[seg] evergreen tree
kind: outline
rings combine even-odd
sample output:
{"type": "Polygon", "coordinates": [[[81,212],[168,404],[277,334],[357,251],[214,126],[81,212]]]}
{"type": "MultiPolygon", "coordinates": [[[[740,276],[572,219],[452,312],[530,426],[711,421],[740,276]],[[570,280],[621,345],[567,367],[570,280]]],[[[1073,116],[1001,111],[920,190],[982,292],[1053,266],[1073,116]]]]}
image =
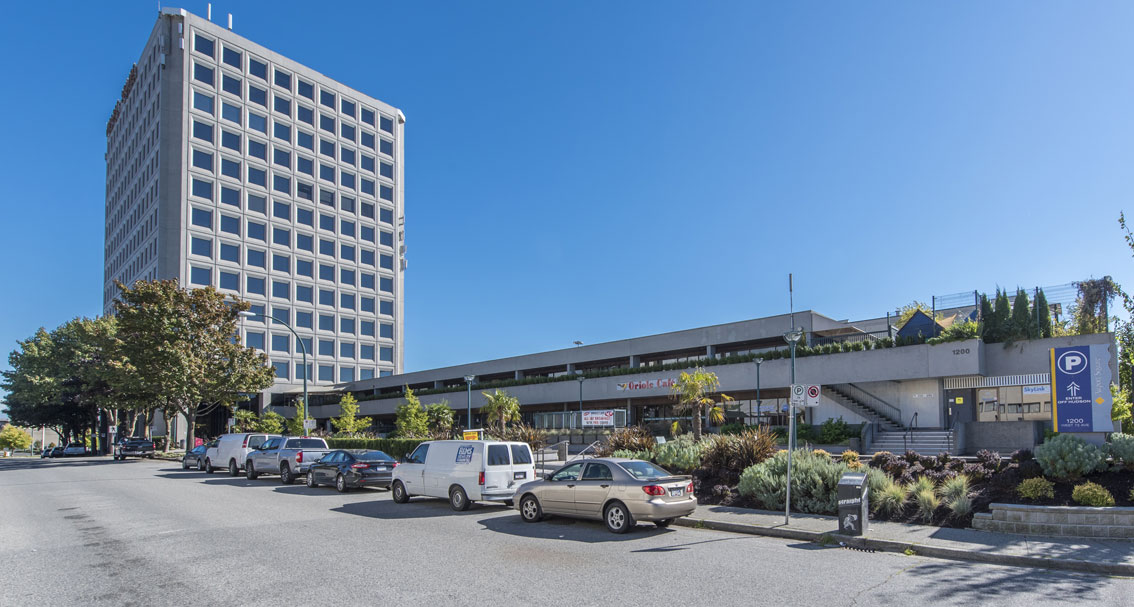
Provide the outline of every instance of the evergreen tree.
{"type": "Polygon", "coordinates": [[[1018,288],[1011,314],[1011,330],[1010,339],[1033,339],[1037,336],[1035,322],[1030,312],[1028,297],[1026,291],[1018,288]]]}
{"type": "Polygon", "coordinates": [[[994,337],[991,343],[997,343],[1005,341],[1011,336],[1011,305],[1006,291],[999,290],[998,288],[992,318],[992,326],[994,337]]]}
{"type": "Polygon", "coordinates": [[[1049,307],[1043,289],[1038,291],[1034,307],[1034,313],[1037,318],[1038,335],[1043,338],[1048,338],[1052,337],[1052,321],[1049,307]]]}
{"type": "Polygon", "coordinates": [[[992,305],[986,294],[982,293],[980,297],[980,317],[979,319],[981,324],[980,333],[981,339],[987,343],[993,343],[996,341],[993,321],[994,315],[992,305]]]}

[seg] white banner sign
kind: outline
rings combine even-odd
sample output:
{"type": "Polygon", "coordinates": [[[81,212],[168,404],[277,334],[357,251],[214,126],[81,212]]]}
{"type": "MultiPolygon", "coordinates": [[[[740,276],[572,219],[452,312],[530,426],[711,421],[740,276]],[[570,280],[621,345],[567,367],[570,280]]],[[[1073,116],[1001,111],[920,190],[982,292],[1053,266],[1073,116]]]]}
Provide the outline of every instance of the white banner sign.
{"type": "Polygon", "coordinates": [[[677,383],[677,378],[665,378],[667,379],[639,381],[621,382],[616,384],[616,391],[640,390],[662,388],[670,388],[677,383]]]}
{"type": "Polygon", "coordinates": [[[1026,395],[1048,395],[1051,393],[1051,389],[1050,385],[1044,385],[1040,386],[1022,386],[1022,393],[1026,395]]]}
{"type": "Polygon", "coordinates": [[[608,426],[613,427],[615,410],[597,410],[593,411],[582,411],[582,425],[585,427],[608,426]]]}

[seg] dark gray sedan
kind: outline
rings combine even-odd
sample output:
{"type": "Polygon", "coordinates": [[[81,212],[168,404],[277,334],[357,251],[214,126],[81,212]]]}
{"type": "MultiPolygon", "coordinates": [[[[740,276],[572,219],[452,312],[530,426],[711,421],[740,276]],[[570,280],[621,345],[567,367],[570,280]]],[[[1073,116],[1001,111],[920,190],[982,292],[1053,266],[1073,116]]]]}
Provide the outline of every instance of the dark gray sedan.
{"type": "Polygon", "coordinates": [[[306,474],[306,483],[311,489],[323,484],[332,484],[340,492],[344,492],[351,488],[374,487],[389,488],[392,479],[393,469],[399,464],[394,458],[381,451],[349,450],[339,450],[328,453],[319,460],[311,465],[306,474]]]}
{"type": "Polygon", "coordinates": [[[202,444],[188,451],[183,455],[182,462],[182,469],[187,470],[194,468],[199,471],[204,471],[204,465],[205,455],[208,445],[202,444]]]}
{"type": "Polygon", "coordinates": [[[604,521],[609,530],[615,533],[624,533],[635,526],[638,521],[654,522],[659,528],[667,527],[676,518],[692,514],[697,506],[690,477],[673,475],[649,462],[619,458],[601,458],[570,463],[541,479],[521,485],[516,492],[515,506],[525,522],[537,522],[548,514],[604,521]]]}

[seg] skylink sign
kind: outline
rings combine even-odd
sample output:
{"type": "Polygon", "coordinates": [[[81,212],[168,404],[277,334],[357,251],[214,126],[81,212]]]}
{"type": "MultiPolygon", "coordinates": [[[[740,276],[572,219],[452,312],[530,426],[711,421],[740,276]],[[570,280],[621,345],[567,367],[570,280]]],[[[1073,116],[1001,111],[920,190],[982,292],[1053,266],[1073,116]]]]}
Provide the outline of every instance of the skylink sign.
{"type": "Polygon", "coordinates": [[[1109,347],[1105,345],[1077,346],[1051,349],[1053,412],[1053,422],[1057,432],[1113,432],[1113,423],[1111,419],[1112,399],[1110,391],[1111,380],[1109,347]]]}

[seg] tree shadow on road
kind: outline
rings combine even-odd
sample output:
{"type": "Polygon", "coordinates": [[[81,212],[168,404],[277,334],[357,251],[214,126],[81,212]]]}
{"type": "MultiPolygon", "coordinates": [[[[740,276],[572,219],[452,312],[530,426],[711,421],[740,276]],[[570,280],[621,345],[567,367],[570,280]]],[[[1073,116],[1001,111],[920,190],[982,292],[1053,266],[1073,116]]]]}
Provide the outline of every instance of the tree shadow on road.
{"type": "Polygon", "coordinates": [[[109,458],[99,457],[76,457],[74,458],[6,458],[0,459],[0,472],[20,470],[60,468],[87,468],[96,466],[128,464],[128,461],[116,461],[109,458]]]}
{"type": "MultiPolygon", "coordinates": [[[[903,571],[902,575],[909,577],[913,586],[903,585],[899,591],[902,596],[919,595],[929,604],[995,604],[1018,595],[1033,595],[1037,593],[1051,597],[1074,597],[1076,601],[1087,603],[1104,598],[1099,593],[1101,582],[1107,580],[1105,576],[1070,572],[941,560],[918,564],[903,571]]],[[[883,596],[887,589],[881,588],[874,591],[883,596]]]]}

